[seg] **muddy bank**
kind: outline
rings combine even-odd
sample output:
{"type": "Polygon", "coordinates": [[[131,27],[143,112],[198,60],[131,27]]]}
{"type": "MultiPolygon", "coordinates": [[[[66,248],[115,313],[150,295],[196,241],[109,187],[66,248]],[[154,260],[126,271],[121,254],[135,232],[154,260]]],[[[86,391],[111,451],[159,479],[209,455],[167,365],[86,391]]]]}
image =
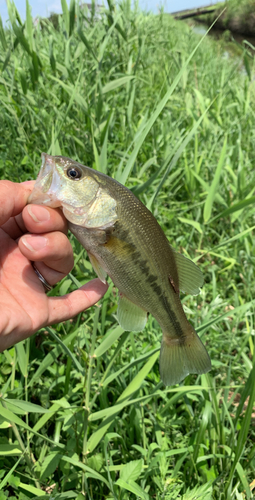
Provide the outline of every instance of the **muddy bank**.
{"type": "Polygon", "coordinates": [[[246,1],[246,0],[241,1],[237,4],[236,0],[230,1],[220,4],[214,12],[210,14],[196,18],[197,22],[201,22],[204,24],[211,25],[216,18],[221,14],[220,18],[216,22],[214,26],[216,29],[223,30],[228,30],[234,33],[250,36],[255,36],[255,0],[246,1]],[[222,13],[223,9],[225,11],[222,13]]]}

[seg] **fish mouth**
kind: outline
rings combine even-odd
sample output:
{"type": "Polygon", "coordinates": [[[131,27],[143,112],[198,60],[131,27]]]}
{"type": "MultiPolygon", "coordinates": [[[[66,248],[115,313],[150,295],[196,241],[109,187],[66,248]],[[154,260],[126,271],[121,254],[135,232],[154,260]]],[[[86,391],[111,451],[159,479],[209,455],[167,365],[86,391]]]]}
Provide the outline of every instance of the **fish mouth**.
{"type": "Polygon", "coordinates": [[[117,218],[116,201],[100,184],[90,173],[86,173],[86,167],[80,165],[79,169],[83,172],[79,183],[73,181],[68,174],[68,168],[77,163],[68,158],[57,156],[51,156],[42,152],[42,164],[33,190],[28,199],[28,203],[43,205],[53,208],[61,208],[65,217],[69,222],[83,227],[94,228],[103,228],[114,224],[117,218]]]}
{"type": "Polygon", "coordinates": [[[55,161],[53,157],[45,153],[41,153],[42,163],[40,171],[35,184],[33,190],[28,199],[28,203],[44,205],[54,208],[60,207],[62,203],[57,196],[57,192],[59,192],[59,188],[61,181],[60,177],[57,170],[55,161]]]}

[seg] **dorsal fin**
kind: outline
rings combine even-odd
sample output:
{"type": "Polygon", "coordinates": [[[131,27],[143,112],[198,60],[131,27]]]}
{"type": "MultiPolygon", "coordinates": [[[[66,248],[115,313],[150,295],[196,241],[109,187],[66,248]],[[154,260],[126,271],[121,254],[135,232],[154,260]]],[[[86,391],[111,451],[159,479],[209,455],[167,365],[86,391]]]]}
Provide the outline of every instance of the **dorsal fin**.
{"type": "Polygon", "coordinates": [[[179,288],[182,292],[193,295],[196,295],[200,293],[200,289],[203,285],[204,280],[203,275],[201,271],[197,265],[189,259],[179,253],[174,251],[174,255],[177,268],[178,272],[179,284],[179,288]]]}

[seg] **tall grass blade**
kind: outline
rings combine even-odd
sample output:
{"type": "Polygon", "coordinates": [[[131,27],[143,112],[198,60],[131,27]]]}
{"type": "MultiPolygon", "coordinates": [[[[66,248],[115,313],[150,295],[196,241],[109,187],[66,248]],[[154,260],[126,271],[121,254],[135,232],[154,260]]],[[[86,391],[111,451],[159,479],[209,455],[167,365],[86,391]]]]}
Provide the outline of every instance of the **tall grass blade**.
{"type": "Polygon", "coordinates": [[[24,343],[23,342],[19,342],[15,347],[17,354],[17,359],[21,372],[24,377],[27,377],[27,359],[24,347],[24,343]]]}
{"type": "Polygon", "coordinates": [[[9,456],[7,455],[14,456],[18,456],[23,454],[22,449],[17,445],[13,445],[9,444],[7,445],[0,445],[0,456],[9,456]]]}
{"type": "Polygon", "coordinates": [[[238,463],[242,456],[243,451],[245,446],[248,433],[250,429],[251,417],[253,411],[253,407],[255,399],[255,386],[254,382],[255,376],[255,363],[253,360],[253,368],[248,379],[246,383],[246,388],[249,396],[249,400],[245,414],[239,433],[236,446],[234,449],[234,458],[228,478],[226,484],[225,489],[226,495],[229,488],[232,483],[233,478],[236,467],[238,463]]]}
{"type": "Polygon", "coordinates": [[[4,52],[7,51],[7,44],[5,35],[5,31],[4,30],[1,15],[0,18],[0,41],[2,45],[3,50],[4,52]]]}
{"type": "Polygon", "coordinates": [[[245,230],[240,232],[240,233],[235,235],[235,236],[224,241],[214,247],[214,250],[216,250],[221,247],[223,247],[232,243],[237,240],[242,238],[243,237],[247,235],[252,231],[255,229],[255,226],[253,226],[245,230]]]}
{"type": "Polygon", "coordinates": [[[179,219],[182,223],[190,225],[196,229],[200,234],[203,234],[203,230],[201,224],[199,222],[188,219],[182,217],[178,217],[178,221],[179,219]]]}
{"type": "Polygon", "coordinates": [[[65,398],[61,398],[61,399],[53,403],[49,409],[48,408],[48,412],[43,415],[37,421],[34,427],[33,428],[34,432],[38,432],[53,416],[54,418],[54,414],[58,412],[63,408],[64,408],[68,409],[70,406],[65,398]]]}
{"type": "Polygon", "coordinates": [[[16,399],[9,399],[7,398],[4,400],[8,409],[8,403],[13,407],[17,406],[17,414],[19,409],[25,412],[40,413],[47,413],[50,411],[36,404],[16,399]]]}
{"type": "MultiPolygon", "coordinates": [[[[5,419],[12,424],[12,422],[24,429],[41,438],[54,445],[54,441],[45,436],[43,436],[36,432],[20,418],[8,409],[1,406],[1,416],[5,419]]],[[[63,448],[64,446],[58,443],[58,447],[63,448]]]]}
{"type": "Polygon", "coordinates": [[[115,90],[120,87],[125,85],[135,78],[134,76],[125,76],[107,83],[102,89],[102,94],[105,94],[114,90],[115,90]]]}
{"type": "Polygon", "coordinates": [[[83,376],[84,374],[84,370],[76,358],[64,342],[57,336],[52,328],[48,327],[46,327],[46,328],[49,333],[54,339],[61,347],[63,351],[64,352],[69,356],[73,363],[76,367],[79,373],[80,372],[83,376]]]}
{"type": "Polygon", "coordinates": [[[245,199],[235,204],[234,204],[225,210],[220,213],[216,216],[214,218],[210,219],[210,223],[214,222],[214,221],[232,214],[238,211],[242,210],[246,207],[250,205],[254,205],[255,201],[255,196],[251,196],[251,197],[245,199]]]}
{"type": "Polygon", "coordinates": [[[26,29],[28,38],[28,42],[30,47],[30,50],[31,54],[34,49],[33,27],[33,22],[31,12],[31,8],[29,4],[28,0],[26,0],[26,29]]]}
{"type": "Polygon", "coordinates": [[[133,393],[139,389],[142,383],[152,368],[159,356],[159,355],[158,351],[156,353],[152,355],[144,366],[133,379],[128,386],[123,392],[119,398],[118,397],[118,402],[120,402],[130,397],[133,393]]]}
{"type": "Polygon", "coordinates": [[[66,0],[61,0],[61,4],[62,8],[64,22],[65,26],[66,34],[68,37],[69,33],[69,13],[68,6],[66,0]]]}
{"type": "Polygon", "coordinates": [[[225,137],[225,138],[221,153],[214,177],[213,181],[209,190],[209,192],[205,202],[204,209],[204,222],[206,222],[210,219],[213,205],[215,198],[215,197],[220,180],[220,178],[224,164],[226,155],[227,147],[227,137],[225,137]]]}
{"type": "Polygon", "coordinates": [[[1,481],[0,484],[0,491],[4,488],[9,481],[9,480],[12,476],[14,472],[18,466],[21,460],[24,459],[23,452],[22,454],[19,458],[15,463],[13,466],[4,477],[1,481]]]}
{"type": "Polygon", "coordinates": [[[81,462],[70,457],[62,455],[60,459],[71,464],[74,466],[79,468],[83,470],[87,473],[88,477],[91,477],[96,479],[106,484],[107,485],[109,489],[109,484],[107,480],[100,474],[98,472],[87,466],[81,462]]]}
{"type": "Polygon", "coordinates": [[[29,44],[23,32],[23,27],[19,26],[16,24],[13,25],[13,30],[16,36],[19,43],[30,56],[32,55],[29,44]]]}
{"type": "Polygon", "coordinates": [[[150,498],[148,494],[134,481],[130,480],[131,481],[127,482],[120,478],[120,479],[117,480],[116,484],[122,489],[124,489],[136,495],[136,498],[140,498],[143,500],[150,500],[150,498]]]}
{"type": "Polygon", "coordinates": [[[70,2],[69,11],[69,38],[72,34],[74,29],[75,23],[75,4],[76,6],[75,0],[71,0],[70,2]]]}
{"type": "Polygon", "coordinates": [[[94,357],[98,358],[104,354],[112,345],[122,334],[125,331],[119,326],[117,326],[113,331],[108,333],[106,337],[106,338],[103,339],[100,345],[96,349],[94,353],[94,357]]]}
{"type": "Polygon", "coordinates": [[[91,53],[96,61],[98,62],[98,60],[94,50],[92,46],[88,40],[81,27],[82,26],[78,26],[77,31],[78,34],[83,43],[87,49],[89,53],[91,53]]]}

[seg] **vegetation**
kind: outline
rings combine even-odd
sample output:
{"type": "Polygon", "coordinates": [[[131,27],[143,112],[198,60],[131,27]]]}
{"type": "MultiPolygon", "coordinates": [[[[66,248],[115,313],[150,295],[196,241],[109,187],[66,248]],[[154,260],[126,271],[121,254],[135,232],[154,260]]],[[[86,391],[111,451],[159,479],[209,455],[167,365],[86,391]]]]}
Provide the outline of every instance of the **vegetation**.
{"type": "MultiPolygon", "coordinates": [[[[33,24],[28,3],[25,23],[21,20],[13,4],[9,3],[10,25],[0,29],[1,52],[0,57],[0,120],[1,126],[0,177],[22,182],[36,177],[40,164],[40,153],[63,154],[106,173],[126,184],[152,211],[175,248],[199,263],[205,277],[205,284],[199,297],[183,296],[183,303],[188,316],[206,345],[212,360],[212,372],[202,376],[188,376],[180,386],[165,388],[160,380],[158,365],[161,331],[152,316],[141,334],[123,332],[116,322],[116,291],[112,284],[101,303],[73,320],[44,330],[0,355],[1,402],[0,419],[0,499],[105,499],[126,500],[130,499],[235,500],[251,499],[254,485],[255,450],[254,439],[255,356],[254,345],[254,200],[255,103],[254,96],[254,60],[247,55],[241,72],[239,61],[226,60],[215,41],[197,37],[184,22],[175,22],[169,15],[147,15],[132,9],[128,0],[116,7],[110,3],[106,11],[80,9],[72,0],[69,9],[63,0],[63,16],[59,16],[57,28],[46,18],[33,24]]],[[[73,238],[75,268],[50,294],[64,294],[95,276],[85,252],[73,238]]]]}
{"type": "Polygon", "coordinates": [[[211,14],[209,14],[200,18],[201,22],[205,22],[210,26],[214,20],[220,16],[215,23],[215,27],[220,29],[227,30],[232,32],[254,37],[255,27],[255,0],[226,0],[225,2],[221,2],[217,5],[217,9],[211,14]]]}

